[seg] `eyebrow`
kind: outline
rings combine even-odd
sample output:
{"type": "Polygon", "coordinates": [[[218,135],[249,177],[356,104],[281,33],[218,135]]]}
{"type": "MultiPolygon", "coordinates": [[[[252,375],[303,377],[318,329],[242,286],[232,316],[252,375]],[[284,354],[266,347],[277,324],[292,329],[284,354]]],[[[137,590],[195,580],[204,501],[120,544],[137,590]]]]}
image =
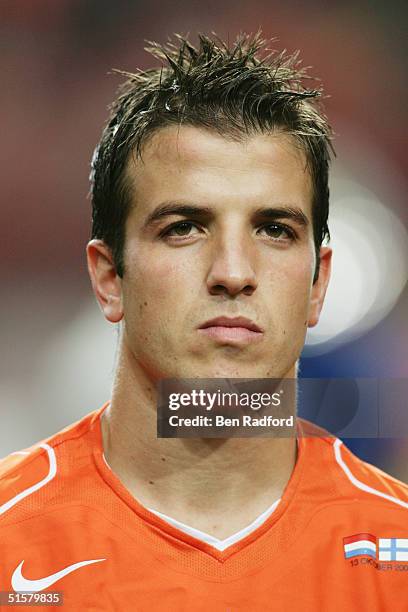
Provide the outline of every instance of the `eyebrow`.
{"type": "Polygon", "coordinates": [[[272,220],[281,219],[286,219],[291,220],[301,226],[306,227],[309,225],[309,219],[301,209],[297,207],[278,206],[278,207],[259,208],[252,214],[256,218],[260,217],[265,218],[272,220]]]}
{"type": "Polygon", "coordinates": [[[165,202],[154,209],[147,217],[143,225],[145,228],[155,223],[168,216],[177,215],[189,217],[192,216],[209,219],[214,217],[214,211],[209,207],[188,204],[169,202],[165,202]]]}
{"type": "MultiPolygon", "coordinates": [[[[188,217],[193,216],[207,221],[215,217],[214,209],[210,207],[191,204],[187,204],[171,202],[165,202],[154,209],[147,217],[143,225],[145,228],[158,222],[162,219],[169,216],[176,215],[188,217]]],[[[260,219],[276,220],[279,219],[288,219],[293,221],[299,225],[305,227],[309,226],[309,219],[300,208],[289,206],[279,206],[273,207],[259,208],[252,213],[253,220],[260,219]]]]}

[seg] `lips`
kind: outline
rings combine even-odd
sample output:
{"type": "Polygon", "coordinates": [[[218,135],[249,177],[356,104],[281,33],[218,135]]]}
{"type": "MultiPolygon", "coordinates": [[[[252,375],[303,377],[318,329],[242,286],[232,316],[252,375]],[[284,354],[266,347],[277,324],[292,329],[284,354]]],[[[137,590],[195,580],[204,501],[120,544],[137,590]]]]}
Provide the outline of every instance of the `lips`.
{"type": "Polygon", "coordinates": [[[251,320],[244,317],[236,317],[232,318],[226,317],[218,317],[208,321],[199,327],[199,332],[204,335],[222,344],[242,345],[262,340],[263,336],[263,330],[251,320]]]}
{"type": "Polygon", "coordinates": [[[205,324],[201,325],[199,329],[206,329],[212,327],[242,328],[248,329],[248,330],[259,333],[263,333],[263,330],[251,320],[244,317],[237,317],[231,318],[223,316],[209,320],[205,324]]]}

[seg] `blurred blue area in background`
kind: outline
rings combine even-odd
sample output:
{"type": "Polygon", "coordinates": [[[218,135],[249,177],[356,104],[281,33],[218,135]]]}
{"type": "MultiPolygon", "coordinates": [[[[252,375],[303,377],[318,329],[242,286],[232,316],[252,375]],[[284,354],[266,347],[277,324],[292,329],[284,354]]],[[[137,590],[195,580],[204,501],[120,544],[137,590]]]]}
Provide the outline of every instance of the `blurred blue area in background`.
{"type": "MultiPolygon", "coordinates": [[[[365,335],[347,343],[335,350],[312,357],[302,357],[299,366],[299,378],[348,379],[352,380],[362,378],[376,380],[398,378],[396,373],[402,364],[393,367],[393,351],[395,347],[395,336],[392,332],[393,315],[385,319],[375,328],[365,335]]],[[[406,432],[401,432],[401,437],[392,438],[376,437],[341,437],[352,451],[367,462],[372,463],[385,470],[395,470],[401,460],[401,455],[406,456],[407,437],[406,432]]],[[[334,426],[337,421],[335,415],[332,423],[324,421],[324,417],[318,420],[315,412],[316,406],[306,401],[299,400],[299,416],[313,421],[335,433],[334,426]]],[[[332,402],[333,410],[344,410],[348,413],[356,408],[358,397],[352,395],[348,397],[343,392],[336,407],[332,402]],[[346,403],[349,398],[352,405],[346,403]]],[[[378,420],[374,405],[372,412],[367,411],[366,418],[370,422],[378,420]]],[[[401,478],[405,473],[405,466],[401,463],[401,478]]],[[[340,416],[339,425],[343,421],[340,416]]],[[[366,431],[370,429],[368,424],[366,431]]]]}

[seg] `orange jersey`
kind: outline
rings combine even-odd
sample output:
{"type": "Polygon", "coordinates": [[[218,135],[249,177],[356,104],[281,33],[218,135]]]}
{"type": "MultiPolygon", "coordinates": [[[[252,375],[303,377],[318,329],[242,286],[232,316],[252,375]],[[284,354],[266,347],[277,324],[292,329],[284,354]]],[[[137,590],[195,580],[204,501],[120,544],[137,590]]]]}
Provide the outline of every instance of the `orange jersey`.
{"type": "Polygon", "coordinates": [[[0,591],[45,593],[58,592],[64,595],[62,610],[77,612],[87,611],[198,612],[333,611],[357,610],[407,612],[408,605],[408,486],[357,458],[334,437],[299,437],[297,463],[277,508],[256,530],[223,551],[184,533],[138,503],[104,462],[100,420],[104,407],[45,441],[0,461],[0,591]]]}

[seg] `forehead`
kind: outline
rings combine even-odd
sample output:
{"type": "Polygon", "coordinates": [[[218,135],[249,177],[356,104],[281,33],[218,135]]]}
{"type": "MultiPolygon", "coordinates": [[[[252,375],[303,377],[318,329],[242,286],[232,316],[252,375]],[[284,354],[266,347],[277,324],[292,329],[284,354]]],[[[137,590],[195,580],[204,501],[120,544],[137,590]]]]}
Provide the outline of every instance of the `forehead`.
{"type": "Polygon", "coordinates": [[[208,129],[189,126],[168,126],[155,131],[143,145],[141,159],[130,158],[127,169],[127,177],[134,194],[134,203],[154,206],[160,199],[194,199],[231,204],[252,203],[256,205],[279,203],[297,204],[310,213],[312,189],[311,180],[304,152],[293,137],[280,131],[272,133],[243,136],[242,140],[233,140],[208,129]]]}

